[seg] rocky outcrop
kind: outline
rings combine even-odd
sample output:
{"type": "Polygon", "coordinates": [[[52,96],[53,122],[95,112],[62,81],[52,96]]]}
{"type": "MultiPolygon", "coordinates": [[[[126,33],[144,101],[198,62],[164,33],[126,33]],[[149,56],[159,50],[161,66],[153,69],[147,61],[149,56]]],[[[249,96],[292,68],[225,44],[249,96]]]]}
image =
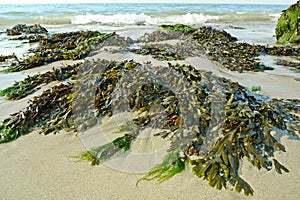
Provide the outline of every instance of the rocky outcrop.
{"type": "Polygon", "coordinates": [[[16,35],[21,35],[22,33],[31,34],[45,34],[49,32],[45,28],[38,24],[32,25],[27,26],[26,24],[18,24],[11,29],[7,29],[7,35],[13,36],[16,35]]]}
{"type": "Polygon", "coordinates": [[[276,37],[277,41],[279,44],[290,43],[295,43],[300,44],[300,1],[298,1],[298,2],[292,5],[286,10],[283,11],[278,21],[275,32],[276,32],[276,37]]]}

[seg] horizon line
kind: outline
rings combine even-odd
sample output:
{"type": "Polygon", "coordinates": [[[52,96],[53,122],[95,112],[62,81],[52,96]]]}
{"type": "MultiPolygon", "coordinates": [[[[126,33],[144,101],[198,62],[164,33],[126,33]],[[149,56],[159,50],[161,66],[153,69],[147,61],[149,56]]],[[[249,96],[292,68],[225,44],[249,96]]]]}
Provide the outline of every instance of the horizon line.
{"type": "Polygon", "coordinates": [[[214,3],[216,2],[208,3],[195,3],[189,2],[185,3],[177,2],[170,3],[172,2],[154,2],[156,3],[148,2],[115,2],[117,3],[109,2],[104,3],[99,2],[81,3],[83,2],[71,3],[66,2],[60,3],[54,3],[48,2],[46,3],[0,3],[0,5],[60,5],[67,4],[65,5],[76,4],[200,4],[209,4],[228,5],[288,5],[290,4],[272,3],[246,3],[248,2],[243,3],[239,2],[240,3],[214,3]]]}

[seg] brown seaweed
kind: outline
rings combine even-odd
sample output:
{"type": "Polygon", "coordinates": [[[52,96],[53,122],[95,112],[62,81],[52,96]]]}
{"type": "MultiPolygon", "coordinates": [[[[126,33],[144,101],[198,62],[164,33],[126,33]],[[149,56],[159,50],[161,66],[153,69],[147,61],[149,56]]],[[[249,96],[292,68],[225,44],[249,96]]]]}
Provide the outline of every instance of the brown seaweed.
{"type": "Polygon", "coordinates": [[[168,179],[186,169],[185,165],[190,161],[195,175],[207,181],[209,185],[218,189],[234,187],[237,192],[244,191],[245,196],[253,194],[253,190],[249,184],[239,176],[240,160],[245,158],[254,166],[260,169],[272,170],[273,166],[278,173],[289,170],[273,158],[276,151],[285,151],[284,146],[270,133],[276,129],[287,130],[289,134],[299,137],[299,100],[281,100],[271,99],[252,93],[246,88],[236,83],[224,78],[214,76],[211,72],[200,71],[189,65],[170,64],[166,67],[160,66],[142,65],[133,61],[125,61],[121,62],[101,60],[92,60],[79,65],[73,84],[63,84],[56,86],[39,96],[34,98],[25,110],[14,114],[5,120],[0,127],[1,142],[8,142],[30,132],[33,128],[38,128],[46,134],[64,129],[83,132],[101,122],[103,116],[111,116],[115,113],[127,111],[132,112],[138,112],[137,116],[128,122],[129,126],[128,133],[103,146],[85,152],[78,157],[91,161],[94,165],[99,164],[101,160],[110,158],[121,150],[129,151],[132,143],[141,131],[147,127],[165,129],[155,135],[163,137],[171,142],[168,154],[162,164],[155,166],[142,180],[149,180],[156,179],[160,182],[168,179]]]}

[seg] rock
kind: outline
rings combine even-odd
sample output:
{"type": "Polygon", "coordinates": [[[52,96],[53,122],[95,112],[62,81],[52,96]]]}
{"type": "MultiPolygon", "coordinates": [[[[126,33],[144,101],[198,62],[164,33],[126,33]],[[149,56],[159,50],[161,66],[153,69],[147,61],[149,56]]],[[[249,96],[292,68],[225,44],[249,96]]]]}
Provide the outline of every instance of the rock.
{"type": "Polygon", "coordinates": [[[17,59],[17,57],[15,53],[14,53],[10,55],[0,55],[0,62],[4,62],[9,59],[17,59]]]}
{"type": "Polygon", "coordinates": [[[13,36],[16,35],[21,35],[22,33],[31,34],[46,34],[48,33],[47,29],[38,24],[32,25],[27,26],[26,24],[18,24],[11,29],[7,29],[7,35],[13,36]]]}
{"type": "Polygon", "coordinates": [[[283,11],[278,21],[278,23],[275,30],[277,42],[280,44],[289,43],[295,43],[300,44],[300,1],[298,1],[298,2],[292,5],[286,10],[283,11]]]}

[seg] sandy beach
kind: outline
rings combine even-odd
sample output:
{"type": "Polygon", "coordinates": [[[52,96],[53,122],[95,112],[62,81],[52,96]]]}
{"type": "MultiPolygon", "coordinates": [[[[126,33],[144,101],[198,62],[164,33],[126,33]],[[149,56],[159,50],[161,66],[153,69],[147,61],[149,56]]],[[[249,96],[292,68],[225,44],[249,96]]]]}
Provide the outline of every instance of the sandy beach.
{"type": "MultiPolygon", "coordinates": [[[[281,139],[281,143],[286,146],[287,153],[277,153],[276,157],[289,168],[290,173],[279,175],[273,170],[269,172],[255,169],[248,161],[244,161],[242,165],[241,176],[250,183],[255,192],[253,196],[246,197],[233,191],[219,191],[207,185],[206,181],[199,179],[193,175],[190,168],[183,173],[174,177],[168,181],[159,184],[154,181],[142,181],[136,188],[136,182],[144,175],[140,173],[131,173],[113,168],[111,164],[91,167],[87,161],[76,162],[71,156],[77,155],[86,150],[87,146],[83,138],[70,133],[61,132],[55,135],[51,134],[46,136],[34,132],[12,142],[0,145],[0,169],[1,185],[0,189],[1,199],[123,199],[250,199],[263,199],[267,200],[286,199],[295,199],[299,196],[300,174],[298,167],[300,156],[295,152],[300,152],[299,140],[289,139],[285,135],[281,139]]],[[[180,62],[194,65],[197,69],[209,70],[219,76],[223,76],[249,87],[256,84],[261,85],[264,93],[271,97],[278,98],[300,98],[300,92],[297,82],[293,77],[286,76],[279,79],[279,75],[273,75],[266,72],[256,73],[237,73],[222,69],[204,57],[190,58],[180,62]]],[[[167,65],[165,61],[158,61],[148,56],[143,56],[117,53],[113,54],[103,50],[89,59],[99,58],[103,59],[124,60],[133,58],[138,62],[151,61],[153,65],[167,65]]],[[[18,101],[5,101],[0,104],[1,115],[2,119],[26,106],[26,101],[39,92],[18,101]]],[[[54,66],[59,67],[63,64],[59,62],[40,68],[33,71],[50,69],[54,66]]],[[[164,154],[160,153],[150,164],[156,164],[163,159],[164,154]]],[[[137,146],[135,151],[141,151],[149,144],[148,140],[143,145],[137,146]]],[[[121,159],[122,165],[130,158],[131,152],[121,159]]],[[[133,168],[141,162],[137,160],[129,165],[127,169],[133,168]]],[[[91,133],[99,137],[99,128],[94,128],[91,133]]],[[[113,132],[114,127],[107,128],[101,127],[108,132],[113,132]]]]}
{"type": "MultiPolygon", "coordinates": [[[[0,69],[10,69],[0,73],[0,91],[16,83],[14,90],[26,91],[29,95],[17,100],[10,100],[0,95],[0,200],[64,199],[163,200],[168,199],[183,200],[187,199],[204,200],[297,200],[300,195],[300,149],[299,128],[294,126],[299,124],[300,75],[299,70],[300,59],[298,46],[275,46],[274,28],[281,11],[288,6],[282,5],[265,5],[179,4],[112,4],[65,4],[60,7],[56,5],[17,5],[18,13],[13,6],[0,4],[4,8],[0,12],[0,56],[16,52],[14,59],[2,59],[0,69]],[[194,174],[192,168],[195,164],[187,164],[186,170],[163,182],[139,180],[164,159],[173,149],[177,150],[176,158],[167,164],[173,167],[179,162],[188,162],[197,156],[198,175],[194,174]],[[40,45],[9,35],[7,28],[17,23],[40,23],[50,31],[39,38],[35,36],[40,45]],[[93,157],[93,161],[100,161],[99,165],[92,166],[90,161],[78,159],[82,153],[106,144],[105,150],[93,157]],[[253,187],[254,194],[249,196],[244,195],[245,188],[239,193],[235,191],[239,184],[239,176],[253,187]],[[35,80],[31,84],[17,82],[35,75],[43,75],[47,72],[51,73],[43,78],[51,81],[35,80]],[[115,139],[128,135],[134,139],[120,144],[114,143],[115,139]],[[276,160],[290,171],[277,174],[276,160]],[[19,131],[28,131],[28,125],[34,127],[30,133],[19,137],[19,131]],[[211,160],[211,168],[205,172],[200,172],[211,160]],[[216,189],[222,181],[229,188],[216,189]],[[208,184],[213,179],[220,181],[212,187],[208,184]],[[250,160],[263,169],[258,169],[251,164],[250,160]],[[161,129],[171,131],[164,136],[161,129]],[[71,67],[66,71],[62,71],[65,66],[71,67]],[[5,66],[16,62],[15,66],[5,66]],[[117,154],[109,157],[110,152],[117,154]],[[183,32],[177,32],[179,26],[183,32]],[[129,142],[129,151],[125,148],[129,142]],[[197,178],[201,175],[207,179],[197,178]],[[30,88],[37,81],[37,85],[30,88]]],[[[29,34],[21,30],[20,35],[29,34]]]]}
{"type": "Polygon", "coordinates": [[[56,135],[50,135],[46,136],[35,133],[24,136],[13,142],[0,145],[0,155],[1,199],[114,199],[137,199],[141,200],[148,199],[216,199],[230,199],[277,200],[284,199],[297,200],[299,195],[300,173],[298,169],[298,164],[300,160],[299,151],[299,141],[288,139],[285,136],[281,141],[287,150],[287,153],[280,153],[275,156],[290,169],[290,173],[279,175],[273,170],[269,172],[263,170],[259,171],[255,169],[246,161],[242,164],[241,176],[250,183],[255,192],[253,196],[246,197],[233,191],[219,191],[209,186],[206,181],[199,179],[193,175],[190,168],[182,174],[176,176],[165,182],[158,184],[154,181],[142,181],[136,188],[136,182],[143,174],[128,173],[113,169],[107,166],[102,165],[91,167],[89,163],[84,161],[80,162],[75,162],[70,156],[77,155],[86,149],[80,138],[68,133],[60,133],[56,135]]]}

